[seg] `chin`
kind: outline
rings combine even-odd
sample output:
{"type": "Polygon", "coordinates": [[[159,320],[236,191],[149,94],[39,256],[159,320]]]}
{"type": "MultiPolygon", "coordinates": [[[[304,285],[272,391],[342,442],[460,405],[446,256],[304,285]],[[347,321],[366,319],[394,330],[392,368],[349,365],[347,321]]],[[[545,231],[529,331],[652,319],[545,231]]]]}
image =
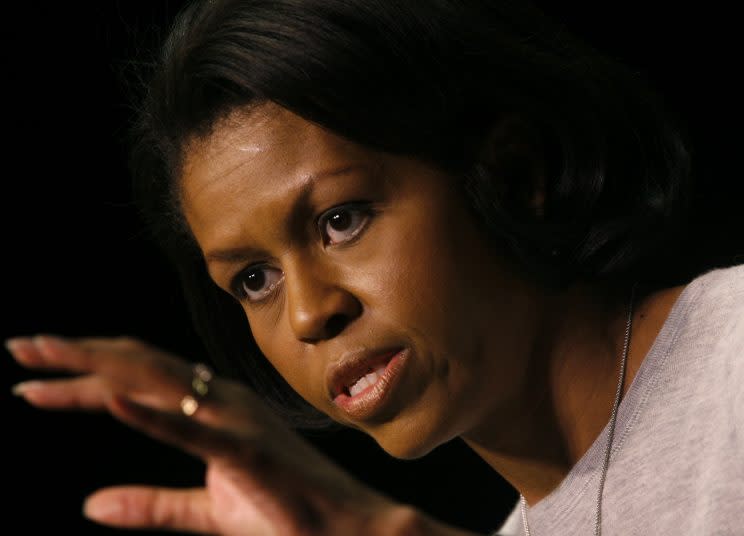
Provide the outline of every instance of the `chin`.
{"type": "Polygon", "coordinates": [[[452,439],[442,437],[433,429],[423,426],[410,423],[395,423],[395,426],[386,426],[384,430],[370,434],[382,449],[392,457],[403,460],[414,460],[429,454],[432,450],[452,439]]]}

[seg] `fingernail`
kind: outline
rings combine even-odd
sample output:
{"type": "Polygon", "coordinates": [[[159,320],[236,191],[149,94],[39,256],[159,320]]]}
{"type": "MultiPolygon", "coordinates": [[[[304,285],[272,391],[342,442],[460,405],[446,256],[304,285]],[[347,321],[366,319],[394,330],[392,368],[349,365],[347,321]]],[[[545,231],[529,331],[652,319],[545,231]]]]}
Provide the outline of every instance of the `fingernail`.
{"type": "Polygon", "coordinates": [[[7,350],[12,353],[15,353],[25,345],[31,344],[28,338],[18,337],[7,339],[4,343],[7,350]]]}
{"type": "Polygon", "coordinates": [[[37,348],[29,338],[17,337],[16,338],[12,338],[5,341],[5,347],[15,358],[27,361],[33,360],[33,356],[38,352],[37,348]]]}
{"type": "Polygon", "coordinates": [[[117,501],[103,501],[92,499],[94,500],[86,500],[83,506],[83,514],[87,517],[99,521],[111,521],[116,519],[121,514],[122,510],[121,503],[117,501]]]}
{"type": "Polygon", "coordinates": [[[27,381],[21,382],[15,385],[11,388],[12,394],[16,396],[22,396],[28,391],[39,387],[44,383],[40,381],[33,381],[27,381]]]}

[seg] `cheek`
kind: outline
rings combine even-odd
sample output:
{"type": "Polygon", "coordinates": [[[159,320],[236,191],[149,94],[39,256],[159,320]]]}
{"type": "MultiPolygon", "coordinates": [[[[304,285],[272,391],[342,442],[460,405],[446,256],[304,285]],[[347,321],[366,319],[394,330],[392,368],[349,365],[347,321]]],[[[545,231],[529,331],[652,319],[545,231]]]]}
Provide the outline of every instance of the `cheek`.
{"type": "Polygon", "coordinates": [[[248,315],[251,332],[261,352],[275,369],[297,390],[296,379],[301,376],[298,371],[300,359],[296,345],[291,344],[294,338],[287,334],[282,323],[268,321],[271,319],[260,314],[248,315]]]}
{"type": "Polygon", "coordinates": [[[407,331],[415,338],[425,340],[427,346],[434,350],[451,349],[452,340],[458,341],[462,335],[458,321],[472,322],[467,313],[474,307],[471,289],[474,283],[464,268],[468,264],[462,260],[460,226],[454,226],[442,207],[428,205],[419,210],[409,210],[404,213],[409,217],[389,226],[387,232],[375,241],[380,244],[384,244],[384,248],[363,273],[371,282],[366,285],[373,310],[381,319],[407,331]]]}
{"type": "Polygon", "coordinates": [[[264,318],[262,315],[249,315],[249,322],[253,336],[260,350],[269,362],[293,389],[309,403],[321,411],[328,412],[327,401],[325,397],[325,390],[323,362],[315,356],[303,352],[303,346],[294,336],[284,316],[278,320],[269,311],[264,318]]]}

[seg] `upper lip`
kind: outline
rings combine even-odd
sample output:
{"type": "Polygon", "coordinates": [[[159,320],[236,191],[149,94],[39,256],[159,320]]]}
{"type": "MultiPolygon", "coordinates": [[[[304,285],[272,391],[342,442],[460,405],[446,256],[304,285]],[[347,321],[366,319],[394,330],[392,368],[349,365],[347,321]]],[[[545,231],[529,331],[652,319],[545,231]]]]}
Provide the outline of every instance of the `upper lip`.
{"type": "Polygon", "coordinates": [[[345,389],[367,373],[373,368],[388,361],[403,348],[399,346],[380,349],[363,349],[345,353],[339,360],[330,364],[327,371],[326,377],[327,389],[332,399],[342,393],[345,389]]]}

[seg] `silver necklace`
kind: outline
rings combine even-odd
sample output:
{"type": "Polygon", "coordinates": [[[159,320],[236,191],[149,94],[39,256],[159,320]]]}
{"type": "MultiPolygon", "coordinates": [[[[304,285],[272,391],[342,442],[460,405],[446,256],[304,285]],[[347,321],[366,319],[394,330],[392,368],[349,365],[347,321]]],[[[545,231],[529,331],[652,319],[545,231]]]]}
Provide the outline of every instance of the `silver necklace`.
{"type": "MultiPolygon", "coordinates": [[[[602,500],[603,490],[610,458],[612,442],[613,442],[616,419],[624,381],[627,361],[634,304],[635,291],[637,284],[634,284],[631,290],[631,294],[629,302],[621,366],[614,402],[609,425],[609,431],[600,481],[596,502],[595,530],[594,532],[595,536],[601,536],[601,520],[602,500]]],[[[530,530],[527,518],[526,499],[520,493],[520,503],[521,513],[525,534],[525,536],[531,536],[530,530]]]]}

